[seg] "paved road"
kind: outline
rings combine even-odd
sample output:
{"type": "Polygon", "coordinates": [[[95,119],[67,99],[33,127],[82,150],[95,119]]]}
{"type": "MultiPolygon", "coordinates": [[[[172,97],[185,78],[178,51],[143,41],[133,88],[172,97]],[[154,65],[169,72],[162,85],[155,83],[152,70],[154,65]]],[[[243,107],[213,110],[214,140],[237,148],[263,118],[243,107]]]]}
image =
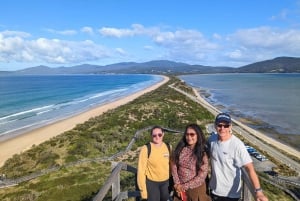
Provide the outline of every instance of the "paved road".
{"type": "Polygon", "coordinates": [[[255,144],[261,151],[265,151],[266,152],[271,156],[278,160],[278,161],[287,165],[298,172],[300,172],[300,164],[293,160],[289,158],[285,155],[280,152],[276,149],[262,142],[262,141],[255,137],[245,130],[238,126],[234,126],[233,129],[233,131],[239,134],[253,144],[255,144]]]}

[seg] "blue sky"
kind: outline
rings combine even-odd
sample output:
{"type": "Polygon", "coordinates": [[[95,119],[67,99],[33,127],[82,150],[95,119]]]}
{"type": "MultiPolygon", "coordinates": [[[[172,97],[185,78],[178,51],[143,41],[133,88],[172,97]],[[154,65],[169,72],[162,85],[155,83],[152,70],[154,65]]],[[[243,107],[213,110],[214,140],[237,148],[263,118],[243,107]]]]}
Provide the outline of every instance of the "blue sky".
{"type": "Polygon", "coordinates": [[[300,0],[211,0],[187,0],[183,1],[165,0],[65,0],[2,0],[0,11],[0,70],[16,70],[39,65],[46,65],[50,67],[69,66],[84,64],[91,64],[104,65],[121,62],[144,62],[152,60],[169,60],[191,64],[238,67],[248,64],[281,56],[300,57],[300,0]]]}

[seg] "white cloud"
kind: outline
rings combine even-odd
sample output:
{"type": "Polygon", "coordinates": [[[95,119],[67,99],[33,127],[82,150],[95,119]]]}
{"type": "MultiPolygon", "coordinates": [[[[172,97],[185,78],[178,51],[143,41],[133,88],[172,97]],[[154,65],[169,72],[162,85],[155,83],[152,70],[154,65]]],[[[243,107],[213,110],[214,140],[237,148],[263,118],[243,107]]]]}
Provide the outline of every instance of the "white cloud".
{"type": "Polygon", "coordinates": [[[25,32],[17,31],[13,31],[5,30],[7,31],[0,32],[0,37],[9,37],[11,36],[16,37],[27,38],[31,36],[31,34],[25,32]]]}
{"type": "Polygon", "coordinates": [[[235,51],[230,52],[227,54],[230,58],[235,59],[240,59],[242,55],[241,50],[237,49],[238,50],[233,50],[235,51]]]}
{"type": "Polygon", "coordinates": [[[89,27],[85,26],[87,27],[82,27],[80,31],[84,33],[86,33],[92,35],[94,34],[93,28],[91,27],[89,27]]]}
{"type": "Polygon", "coordinates": [[[144,48],[146,50],[153,50],[154,49],[153,46],[149,45],[145,45],[144,48]]]}
{"type": "Polygon", "coordinates": [[[126,56],[127,55],[126,51],[121,48],[117,48],[115,49],[117,53],[123,56],[126,56]]]}
{"type": "Polygon", "coordinates": [[[159,30],[159,29],[151,27],[152,28],[146,28],[142,25],[138,24],[133,24],[131,27],[131,29],[121,29],[109,27],[104,27],[100,29],[99,28],[99,33],[104,36],[115,37],[119,38],[126,37],[130,37],[140,35],[155,35],[159,30]]]}
{"type": "Polygon", "coordinates": [[[46,29],[48,32],[61,35],[76,35],[77,33],[77,31],[75,30],[58,30],[50,29],[46,29]]]}
{"type": "MultiPolygon", "coordinates": [[[[208,37],[204,36],[200,31],[189,29],[180,29],[170,30],[170,27],[145,27],[139,24],[133,24],[129,29],[119,29],[111,27],[105,27],[99,30],[102,36],[109,36],[110,38],[101,37],[101,41],[97,41],[98,37],[93,37],[94,41],[88,40],[74,41],[58,39],[41,38],[31,39],[31,34],[25,32],[13,31],[6,31],[0,32],[0,62],[17,62],[21,63],[28,62],[55,64],[77,64],[83,62],[87,63],[92,62],[108,60],[112,61],[126,61],[134,59],[137,61],[145,61],[159,59],[165,59],[195,64],[210,65],[214,66],[221,65],[230,66],[232,65],[239,66],[267,59],[271,59],[280,56],[299,56],[300,48],[300,29],[281,29],[270,27],[259,27],[248,29],[241,29],[229,35],[223,35],[215,33],[208,37]],[[107,47],[100,45],[104,43],[107,47]]],[[[81,32],[92,34],[94,29],[87,26],[80,29],[81,32]]]]}
{"type": "Polygon", "coordinates": [[[244,47],[245,53],[249,54],[250,52],[253,56],[253,58],[257,57],[257,54],[262,54],[267,56],[272,55],[275,57],[277,56],[294,55],[294,56],[299,55],[300,49],[300,30],[292,30],[294,29],[286,30],[282,30],[276,29],[269,27],[261,27],[257,28],[240,30],[230,36],[230,42],[238,47],[244,47]]]}
{"type": "Polygon", "coordinates": [[[286,20],[289,12],[287,9],[283,9],[278,15],[275,15],[271,16],[271,20],[286,20]]]}
{"type": "Polygon", "coordinates": [[[103,47],[94,43],[95,42],[87,40],[85,41],[70,41],[54,39],[39,38],[35,40],[26,40],[22,37],[16,36],[5,37],[5,35],[0,32],[0,61],[3,62],[21,62],[19,63],[37,62],[53,64],[64,64],[86,62],[94,61],[100,59],[109,57],[110,53],[103,47]]]}
{"type": "Polygon", "coordinates": [[[126,36],[132,36],[134,35],[133,31],[132,31],[128,29],[120,29],[105,27],[104,27],[99,30],[99,31],[101,35],[106,36],[116,37],[120,38],[126,36]]]}
{"type": "Polygon", "coordinates": [[[214,33],[213,36],[214,39],[221,40],[222,38],[222,36],[216,33],[214,33]]]}
{"type": "Polygon", "coordinates": [[[13,36],[11,31],[10,34],[6,34],[9,32],[5,32],[4,34],[0,33],[0,62],[9,62],[10,60],[17,61],[22,61],[22,54],[24,54],[25,53],[21,50],[24,50],[24,40],[18,33],[14,36],[13,36]],[[5,37],[8,36],[10,37],[5,37]]]}
{"type": "Polygon", "coordinates": [[[200,32],[193,30],[181,30],[173,32],[162,32],[157,35],[153,37],[154,42],[159,46],[164,47],[166,50],[165,57],[168,59],[186,62],[194,62],[198,61],[198,63],[209,54],[219,49],[219,45],[206,39],[200,32]]]}

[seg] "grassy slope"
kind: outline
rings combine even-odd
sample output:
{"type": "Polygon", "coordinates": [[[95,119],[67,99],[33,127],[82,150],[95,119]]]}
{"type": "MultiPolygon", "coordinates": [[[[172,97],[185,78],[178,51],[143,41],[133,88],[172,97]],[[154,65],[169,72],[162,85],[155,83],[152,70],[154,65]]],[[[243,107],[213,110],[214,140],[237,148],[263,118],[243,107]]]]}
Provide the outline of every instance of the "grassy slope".
{"type": "MultiPolygon", "coordinates": [[[[17,186],[4,189],[0,189],[0,200],[40,200],[38,201],[90,200],[101,187],[110,173],[110,162],[105,162],[97,160],[73,165],[69,165],[74,162],[85,159],[97,159],[113,155],[119,151],[124,150],[136,131],[142,128],[152,125],[159,125],[170,128],[179,130],[183,130],[185,126],[190,123],[197,123],[204,127],[208,123],[213,122],[214,117],[202,107],[189,99],[168,87],[168,84],[176,82],[176,85],[189,91],[192,90],[183,84],[175,78],[172,78],[169,83],[152,92],[148,93],[126,105],[117,108],[77,126],[73,129],[60,135],[21,154],[15,155],[5,163],[0,172],[5,174],[10,178],[16,178],[23,176],[53,167],[59,167],[59,170],[44,175],[28,182],[24,182],[17,186]]],[[[148,131],[142,137],[138,139],[129,155],[123,158],[124,162],[131,164],[136,167],[138,148],[149,140],[148,131]]],[[[133,188],[133,176],[126,173],[122,173],[122,187],[133,188]]],[[[164,140],[175,146],[181,135],[174,135],[168,132],[164,140]]],[[[276,200],[289,200],[284,193],[276,191],[276,200]]],[[[274,195],[274,190],[268,190],[267,195],[274,195]]]]}

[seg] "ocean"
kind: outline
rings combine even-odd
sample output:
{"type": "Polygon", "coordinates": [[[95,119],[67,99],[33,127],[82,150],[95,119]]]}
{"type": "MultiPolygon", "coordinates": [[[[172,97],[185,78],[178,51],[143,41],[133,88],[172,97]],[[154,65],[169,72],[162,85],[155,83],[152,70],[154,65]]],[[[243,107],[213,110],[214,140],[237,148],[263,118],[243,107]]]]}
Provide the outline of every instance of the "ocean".
{"type": "Polygon", "coordinates": [[[0,137],[22,133],[54,122],[63,119],[70,117],[93,108],[129,95],[146,88],[162,80],[163,77],[151,75],[127,75],[122,75],[46,75],[34,75],[0,76],[0,137]]]}
{"type": "Polygon", "coordinates": [[[213,105],[221,109],[221,111],[230,113],[234,117],[238,119],[250,119],[248,125],[253,128],[263,130],[267,134],[277,133],[285,135],[295,135],[300,136],[300,74],[203,74],[199,75],[189,75],[179,76],[180,79],[185,81],[189,85],[199,89],[202,94],[206,94],[205,99],[213,105]],[[254,119],[256,123],[252,123],[254,119]]]}

